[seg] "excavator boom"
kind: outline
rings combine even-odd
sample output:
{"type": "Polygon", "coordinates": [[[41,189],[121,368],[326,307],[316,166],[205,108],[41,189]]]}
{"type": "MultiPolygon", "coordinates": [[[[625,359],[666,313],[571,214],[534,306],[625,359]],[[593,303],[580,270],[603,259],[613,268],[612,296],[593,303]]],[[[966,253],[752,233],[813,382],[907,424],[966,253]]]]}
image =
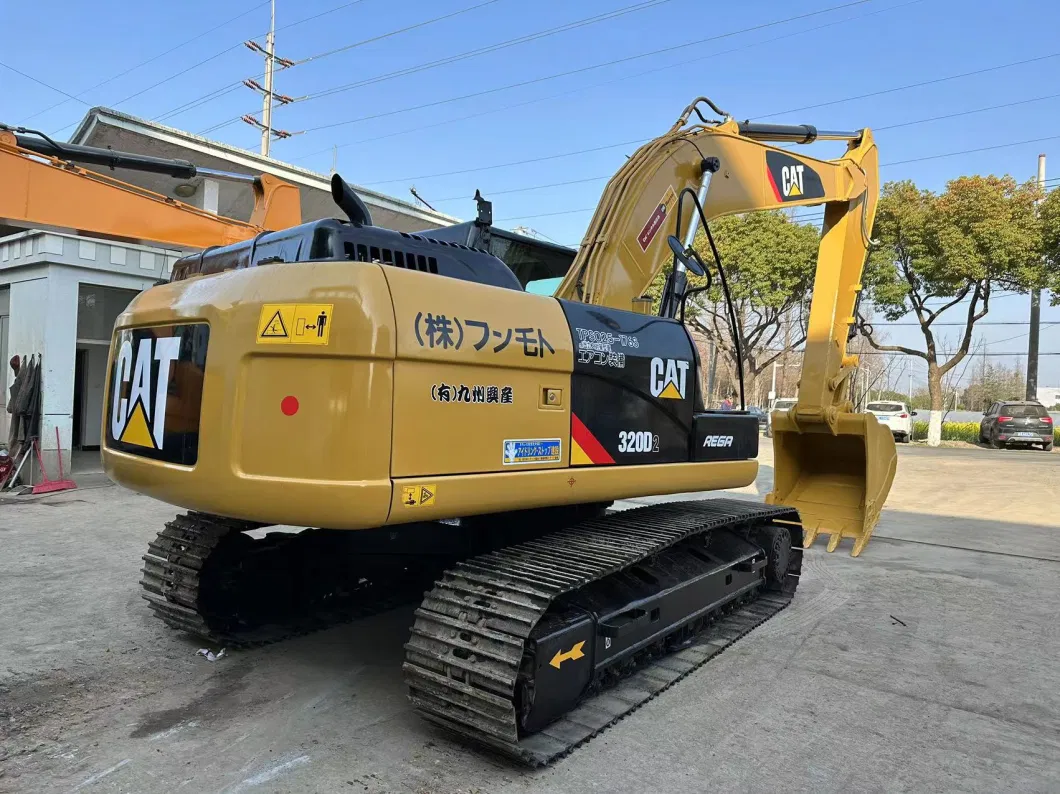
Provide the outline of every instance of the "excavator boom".
{"type": "MultiPolygon", "coordinates": [[[[703,208],[704,222],[729,214],[824,204],[825,211],[796,407],[774,418],[776,470],[774,488],[766,501],[799,508],[809,545],[819,533],[831,534],[828,550],[833,551],[842,537],[854,537],[853,555],[860,554],[873,530],[895,474],[897,457],[893,437],[871,415],[854,413],[847,388],[858,361],[846,350],[878,196],[878,154],[870,131],[821,132],[808,125],[790,126],[724,121],[686,126],[703,97],[688,106],[669,132],[639,148],[608,183],[576,258],[556,296],[614,308],[648,310],[651,302],[642,295],[674,256],[664,241],[670,233],[692,245],[699,221],[693,201],[679,202],[682,192],[693,191],[703,208]],[[847,153],[835,160],[819,160],[776,147],[768,142],[809,143],[818,140],[847,140],[847,153]]],[[[685,280],[678,261],[670,282],[680,298],[685,280]]],[[[671,300],[662,313],[673,317],[677,301],[671,300]]]]}
{"type": "Polygon", "coordinates": [[[185,161],[161,159],[51,141],[22,134],[0,124],[0,224],[28,228],[52,228],[141,243],[193,249],[229,244],[249,239],[268,229],[281,229],[296,225],[301,221],[299,189],[268,174],[255,177],[205,170],[185,161]],[[187,180],[197,175],[245,181],[253,187],[255,203],[249,223],[227,218],[79,166],[76,161],[166,174],[187,180]]]}

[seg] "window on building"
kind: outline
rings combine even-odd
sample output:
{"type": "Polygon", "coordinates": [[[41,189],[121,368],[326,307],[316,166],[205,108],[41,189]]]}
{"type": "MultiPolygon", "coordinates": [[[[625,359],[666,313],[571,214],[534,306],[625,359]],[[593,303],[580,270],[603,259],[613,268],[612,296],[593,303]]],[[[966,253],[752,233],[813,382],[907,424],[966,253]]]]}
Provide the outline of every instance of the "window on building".
{"type": "Polygon", "coordinates": [[[139,292],[139,291],[86,284],[81,284],[79,288],[77,326],[77,340],[109,342],[116,318],[139,292]]]}

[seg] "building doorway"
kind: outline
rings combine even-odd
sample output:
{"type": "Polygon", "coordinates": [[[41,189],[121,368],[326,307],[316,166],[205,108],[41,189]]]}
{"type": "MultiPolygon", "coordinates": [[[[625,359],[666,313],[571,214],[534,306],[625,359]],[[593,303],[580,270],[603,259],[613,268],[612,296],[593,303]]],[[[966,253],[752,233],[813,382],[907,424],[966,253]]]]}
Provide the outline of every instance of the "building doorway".
{"type": "Polygon", "coordinates": [[[78,348],[75,353],[74,384],[74,399],[72,421],[72,449],[85,449],[83,436],[84,420],[83,416],[84,408],[84,378],[87,353],[86,349],[78,348]]]}
{"type": "Polygon", "coordinates": [[[83,283],[79,285],[74,387],[74,402],[72,410],[73,448],[99,450],[102,430],[103,397],[105,389],[106,371],[111,335],[116,318],[136,295],[137,291],[83,283]]]}

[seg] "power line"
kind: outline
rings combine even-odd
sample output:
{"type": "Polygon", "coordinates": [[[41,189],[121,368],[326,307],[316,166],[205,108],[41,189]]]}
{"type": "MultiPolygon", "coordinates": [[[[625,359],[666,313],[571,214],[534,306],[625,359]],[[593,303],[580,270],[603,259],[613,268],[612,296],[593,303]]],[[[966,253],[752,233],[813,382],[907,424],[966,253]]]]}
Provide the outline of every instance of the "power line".
{"type": "MultiPolygon", "coordinates": [[[[888,163],[881,163],[880,168],[951,157],[1008,147],[1051,140],[1060,139],[1060,135],[1044,137],[981,147],[953,152],[946,152],[933,155],[888,163]]],[[[536,215],[522,216],[500,219],[498,220],[516,220],[589,211],[596,208],[592,207],[536,215]]],[[[823,218],[823,213],[811,213],[803,216],[797,215],[792,216],[792,220],[797,220],[813,218],[823,218]]],[[[539,189],[553,185],[543,185],[526,189],[539,189]]],[[[515,190],[507,192],[518,192],[515,190]]]]}
{"type": "MultiPolygon", "coordinates": [[[[885,165],[890,166],[901,165],[926,161],[967,154],[993,150],[1031,143],[1035,143],[1059,139],[1060,135],[1054,135],[1001,144],[993,145],[960,151],[958,152],[946,153],[892,162],[885,165]]],[[[881,168],[885,166],[881,164],[881,168]]]]}
{"type": "MultiPolygon", "coordinates": [[[[498,190],[482,191],[491,197],[510,194],[571,185],[602,181],[611,177],[611,175],[605,175],[578,179],[540,185],[502,190],[498,190]]],[[[469,199],[468,195],[461,195],[459,196],[447,197],[434,200],[438,203],[442,203],[469,199]]]]}
{"type": "MultiPolygon", "coordinates": [[[[205,94],[195,98],[175,108],[154,117],[156,121],[169,119],[189,110],[202,106],[242,88],[244,84],[242,79],[226,84],[205,94]]],[[[283,31],[361,3],[365,0],[351,0],[351,1],[277,28],[276,33],[283,31]]],[[[266,75],[262,73],[250,79],[255,80],[260,79],[266,75]]]]}
{"type": "MultiPolygon", "coordinates": [[[[987,351],[982,352],[966,352],[965,356],[985,357],[1006,356],[1022,356],[1024,357],[1028,355],[1026,351],[1003,351],[999,352],[987,351]]],[[[864,351],[856,355],[897,355],[908,356],[909,354],[903,353],[896,351],[874,351],[864,351]]],[[[945,352],[937,352],[936,357],[951,357],[958,354],[960,351],[949,351],[945,352]]],[[[1038,356],[1060,356],[1060,351],[1055,352],[1039,352],[1038,356]]]]}
{"type": "MultiPolygon", "coordinates": [[[[494,4],[498,0],[484,0],[484,1],[441,16],[408,25],[404,28],[357,41],[350,44],[303,58],[297,61],[293,66],[299,66],[359,47],[413,30],[474,11],[483,6],[494,4]]],[[[294,102],[305,102],[362,85],[369,85],[382,82],[392,76],[424,70],[430,65],[419,68],[411,68],[373,78],[343,87],[313,94],[306,94],[295,99],[294,102]]],[[[200,131],[199,135],[205,135],[228,126],[243,118],[242,116],[237,116],[215,124],[200,131]]],[[[652,3],[668,2],[671,0],[651,0],[652,3]]],[[[438,64],[447,62],[438,60],[438,64]]]]}
{"type": "MultiPolygon", "coordinates": [[[[485,0],[474,5],[427,20],[412,24],[402,28],[383,34],[316,54],[299,60],[295,65],[300,65],[341,53],[374,42],[386,39],[406,32],[473,11],[494,3],[499,0],[485,0]]],[[[670,0],[652,0],[656,2],[667,2],[670,0]]]]}
{"type": "Polygon", "coordinates": [[[590,207],[535,214],[502,218],[496,219],[497,222],[502,222],[516,220],[523,220],[546,217],[594,211],[598,207],[594,206],[590,207]]]}
{"type": "MultiPolygon", "coordinates": [[[[500,92],[509,91],[544,82],[636,60],[688,47],[696,47],[705,43],[767,28],[849,7],[865,4],[872,0],[853,0],[843,4],[762,24],[739,30],[695,40],[676,46],[669,46],[640,54],[614,59],[588,66],[530,79],[507,85],[404,108],[316,126],[304,130],[308,133],[421,110],[467,99],[476,98],[500,92]]],[[[687,65],[690,61],[686,60],[681,64],[673,65],[687,65]]]]}
{"type": "MultiPolygon", "coordinates": [[[[198,97],[152,118],[156,121],[163,121],[177,116],[189,110],[202,106],[244,87],[243,80],[238,80],[214,90],[213,92],[198,97]]],[[[260,75],[252,79],[259,79],[265,75],[260,75]]]]}
{"type": "Polygon", "coordinates": [[[644,10],[672,1],[670,0],[648,0],[608,12],[512,39],[445,58],[360,81],[320,91],[301,97],[298,101],[306,101],[343,92],[367,85],[372,85],[396,77],[414,73],[512,47],[560,33],[616,18],[637,11],[644,10]]]}
{"type": "MultiPolygon", "coordinates": [[[[425,64],[408,67],[343,85],[299,96],[294,102],[309,102],[339,93],[384,82],[399,77],[451,64],[487,53],[503,50],[534,40],[576,29],[670,2],[672,0],[642,0],[632,5],[625,6],[613,11],[560,25],[538,32],[496,43],[492,45],[430,61],[425,64]]],[[[373,41],[420,27],[425,24],[472,11],[483,5],[487,5],[497,0],[489,0],[456,13],[423,22],[386,35],[360,41],[347,46],[301,59],[297,64],[302,64],[360,46],[373,41]]],[[[229,125],[242,117],[236,117],[216,124],[202,131],[206,134],[229,125]]],[[[312,127],[317,130],[323,127],[312,127]]]]}
{"type": "MultiPolygon", "coordinates": [[[[963,354],[967,357],[1027,356],[1027,351],[988,351],[980,352],[970,351],[963,354]]],[[[864,350],[856,354],[860,357],[868,355],[881,356],[901,356],[913,358],[921,358],[899,351],[864,350]]],[[[938,358],[948,358],[956,355],[961,351],[939,351],[934,355],[938,358]]],[[[1060,351],[1053,352],[1039,352],[1038,356],[1060,356],[1060,351]]],[[[768,353],[775,352],[784,352],[780,348],[765,348],[762,352],[768,353]]],[[[800,353],[805,352],[805,348],[792,348],[789,352],[800,353]]],[[[923,354],[924,351],[917,351],[923,354]]]]}
{"type": "Polygon", "coordinates": [[[202,32],[172,47],[97,83],[73,96],[68,95],[69,99],[54,104],[26,118],[24,123],[59,107],[71,99],[87,105],[91,104],[82,101],[81,97],[99,88],[125,76],[196,41],[269,4],[269,0],[266,0],[229,19],[202,32]]]}
{"type": "Polygon", "coordinates": [[[937,84],[966,77],[984,74],[1000,70],[1060,57],[1060,52],[1050,54],[957,74],[887,89],[880,90],[842,99],[808,105],[777,112],[757,116],[753,118],[770,118],[781,115],[826,107],[855,100],[874,97],[896,92],[937,84]]]}
{"type": "MultiPolygon", "coordinates": [[[[63,90],[30,75],[4,62],[0,62],[1,66],[33,82],[76,101],[82,101],[75,96],[70,94],[63,90]]],[[[86,105],[89,103],[81,102],[86,105]]]]}
{"type": "MultiPolygon", "coordinates": [[[[186,111],[206,104],[230,93],[243,85],[241,80],[233,83],[228,83],[163,114],[159,118],[171,118],[186,111]]],[[[411,26],[357,42],[340,49],[345,50],[390,37],[406,31],[461,14],[487,4],[487,2],[415,24],[411,26]]],[[[342,5],[278,28],[277,32],[288,29],[320,17],[359,3],[365,0],[353,0],[342,5]]],[[[323,53],[303,59],[294,63],[295,66],[333,54],[339,50],[329,53],[323,53]]],[[[206,132],[215,130],[241,119],[242,115],[210,128],[206,132]]],[[[260,79],[263,74],[252,79],[260,79]]]]}
{"type": "Polygon", "coordinates": [[[534,99],[475,112],[467,115],[430,124],[423,124],[398,131],[331,146],[294,159],[294,163],[336,149],[420,133],[426,130],[516,109],[560,98],[603,86],[628,82],[634,78],[687,66],[701,60],[718,57],[774,43],[781,40],[803,36],[850,22],[916,4],[924,0],[908,0],[902,3],[866,13],[817,25],[813,27],[709,54],[683,60],[679,63],[648,69],[597,83],[592,83],[534,99]]]}
{"type": "MultiPolygon", "coordinates": [[[[111,103],[109,107],[115,107],[169,82],[199,67],[243,46],[242,41],[215,53],[197,62],[191,66],[174,73],[115,103],[111,103]]],[[[351,1],[277,28],[277,32],[282,31],[358,4],[365,0],[351,0],[351,1]]],[[[74,126],[80,122],[74,122],[56,130],[56,134],[74,126]]],[[[171,113],[167,112],[160,115],[168,118],[171,113]]],[[[224,90],[218,97],[226,94],[231,91],[224,90]]],[[[211,94],[224,89],[215,89],[211,94]]],[[[239,81],[236,85],[241,86],[243,82],[239,81]]]]}
{"type": "MultiPolygon", "coordinates": [[[[987,326],[1025,326],[1029,325],[1029,321],[979,321],[974,323],[974,327],[987,326]]],[[[870,325],[882,327],[922,327],[919,322],[877,322],[869,322],[870,325]]],[[[967,322],[937,322],[931,323],[931,327],[946,326],[951,326],[966,327],[967,322]]],[[[1042,325],[1060,325],[1060,321],[1051,321],[1049,322],[1043,322],[1042,325]]],[[[991,344],[998,343],[1005,340],[994,340],[991,344]]],[[[1009,293],[1013,295],[1018,295],[1023,293],[1009,293]]],[[[996,297],[1007,297],[1010,295],[1002,295],[996,297]]]]}
{"type": "MultiPolygon", "coordinates": [[[[400,131],[357,140],[313,152],[292,159],[296,162],[333,150],[420,132],[458,122],[479,118],[483,116],[509,111],[607,85],[626,82],[632,79],[680,67],[686,67],[691,63],[723,56],[807,34],[919,3],[924,0],[909,0],[904,3],[838,20],[756,42],[693,58],[687,58],[679,62],[649,69],[615,78],[570,89],[553,94],[445,120],[400,131]]],[[[780,24],[788,19],[770,24],[780,24]]],[[[725,35],[735,35],[739,31],[725,35]]]]}
{"type": "Polygon", "coordinates": [[[362,183],[366,186],[380,185],[432,178],[465,174],[519,165],[530,164],[574,156],[627,146],[642,144],[652,139],[638,139],[573,151],[498,164],[410,177],[362,183]]]}
{"type": "Polygon", "coordinates": [[[873,127],[873,132],[878,132],[901,128],[934,121],[945,120],[995,110],[1013,107],[1043,101],[1060,97],[1060,92],[1048,95],[980,108],[937,116],[919,120],[888,125],[880,127],[873,127]]]}
{"type": "MultiPolygon", "coordinates": [[[[366,186],[382,185],[465,174],[548,161],[573,156],[627,146],[639,145],[648,142],[652,138],[643,138],[584,149],[491,165],[436,173],[362,183],[366,186]]],[[[1059,97],[1059,93],[1000,105],[996,105],[944,116],[936,116],[883,127],[873,127],[874,132],[916,125],[959,116],[983,112],[1059,97]]],[[[1046,180],[1047,183],[1060,182],[1060,176],[1046,180]]],[[[326,150],[320,150],[305,157],[313,156],[326,150]]],[[[307,159],[304,157],[296,158],[296,160],[307,159]]]]}
{"type": "MultiPolygon", "coordinates": [[[[937,159],[945,157],[1019,145],[1053,139],[1060,136],[1051,137],[1001,144],[949,154],[941,154],[928,157],[880,164],[880,168],[931,159],[937,159]]],[[[600,176],[527,187],[495,191],[485,191],[493,195],[501,195],[603,180],[608,179],[613,175],[600,176]]],[[[816,220],[823,219],[823,211],[807,213],[803,215],[795,214],[791,216],[791,220],[812,219],[816,220]]],[[[909,126],[934,121],[945,117],[933,117],[904,123],[896,126],[909,126]]],[[[972,113],[989,111],[1006,105],[995,106],[953,115],[965,115],[972,113]]],[[[466,199],[466,195],[437,199],[438,203],[466,199]]],[[[1060,94],[1056,94],[1052,97],[1058,97],[1060,94]]]]}

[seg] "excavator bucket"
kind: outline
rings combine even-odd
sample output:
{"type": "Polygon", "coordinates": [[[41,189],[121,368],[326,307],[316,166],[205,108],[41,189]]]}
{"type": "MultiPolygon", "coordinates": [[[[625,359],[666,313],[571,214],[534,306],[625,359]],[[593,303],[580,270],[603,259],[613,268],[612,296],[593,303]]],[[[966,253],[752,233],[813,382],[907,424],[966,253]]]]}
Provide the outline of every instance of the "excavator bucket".
{"type": "Polygon", "coordinates": [[[809,548],[819,533],[830,535],[826,551],[833,552],[845,536],[855,539],[851,555],[857,557],[870,539],[895,476],[897,461],[896,445],[889,428],[879,424],[872,414],[841,413],[836,417],[835,432],[826,424],[795,423],[794,408],[786,412],[775,412],[772,417],[774,440],[774,489],[766,498],[767,503],[795,507],[799,512],[804,529],[804,547],[809,548]]]}

